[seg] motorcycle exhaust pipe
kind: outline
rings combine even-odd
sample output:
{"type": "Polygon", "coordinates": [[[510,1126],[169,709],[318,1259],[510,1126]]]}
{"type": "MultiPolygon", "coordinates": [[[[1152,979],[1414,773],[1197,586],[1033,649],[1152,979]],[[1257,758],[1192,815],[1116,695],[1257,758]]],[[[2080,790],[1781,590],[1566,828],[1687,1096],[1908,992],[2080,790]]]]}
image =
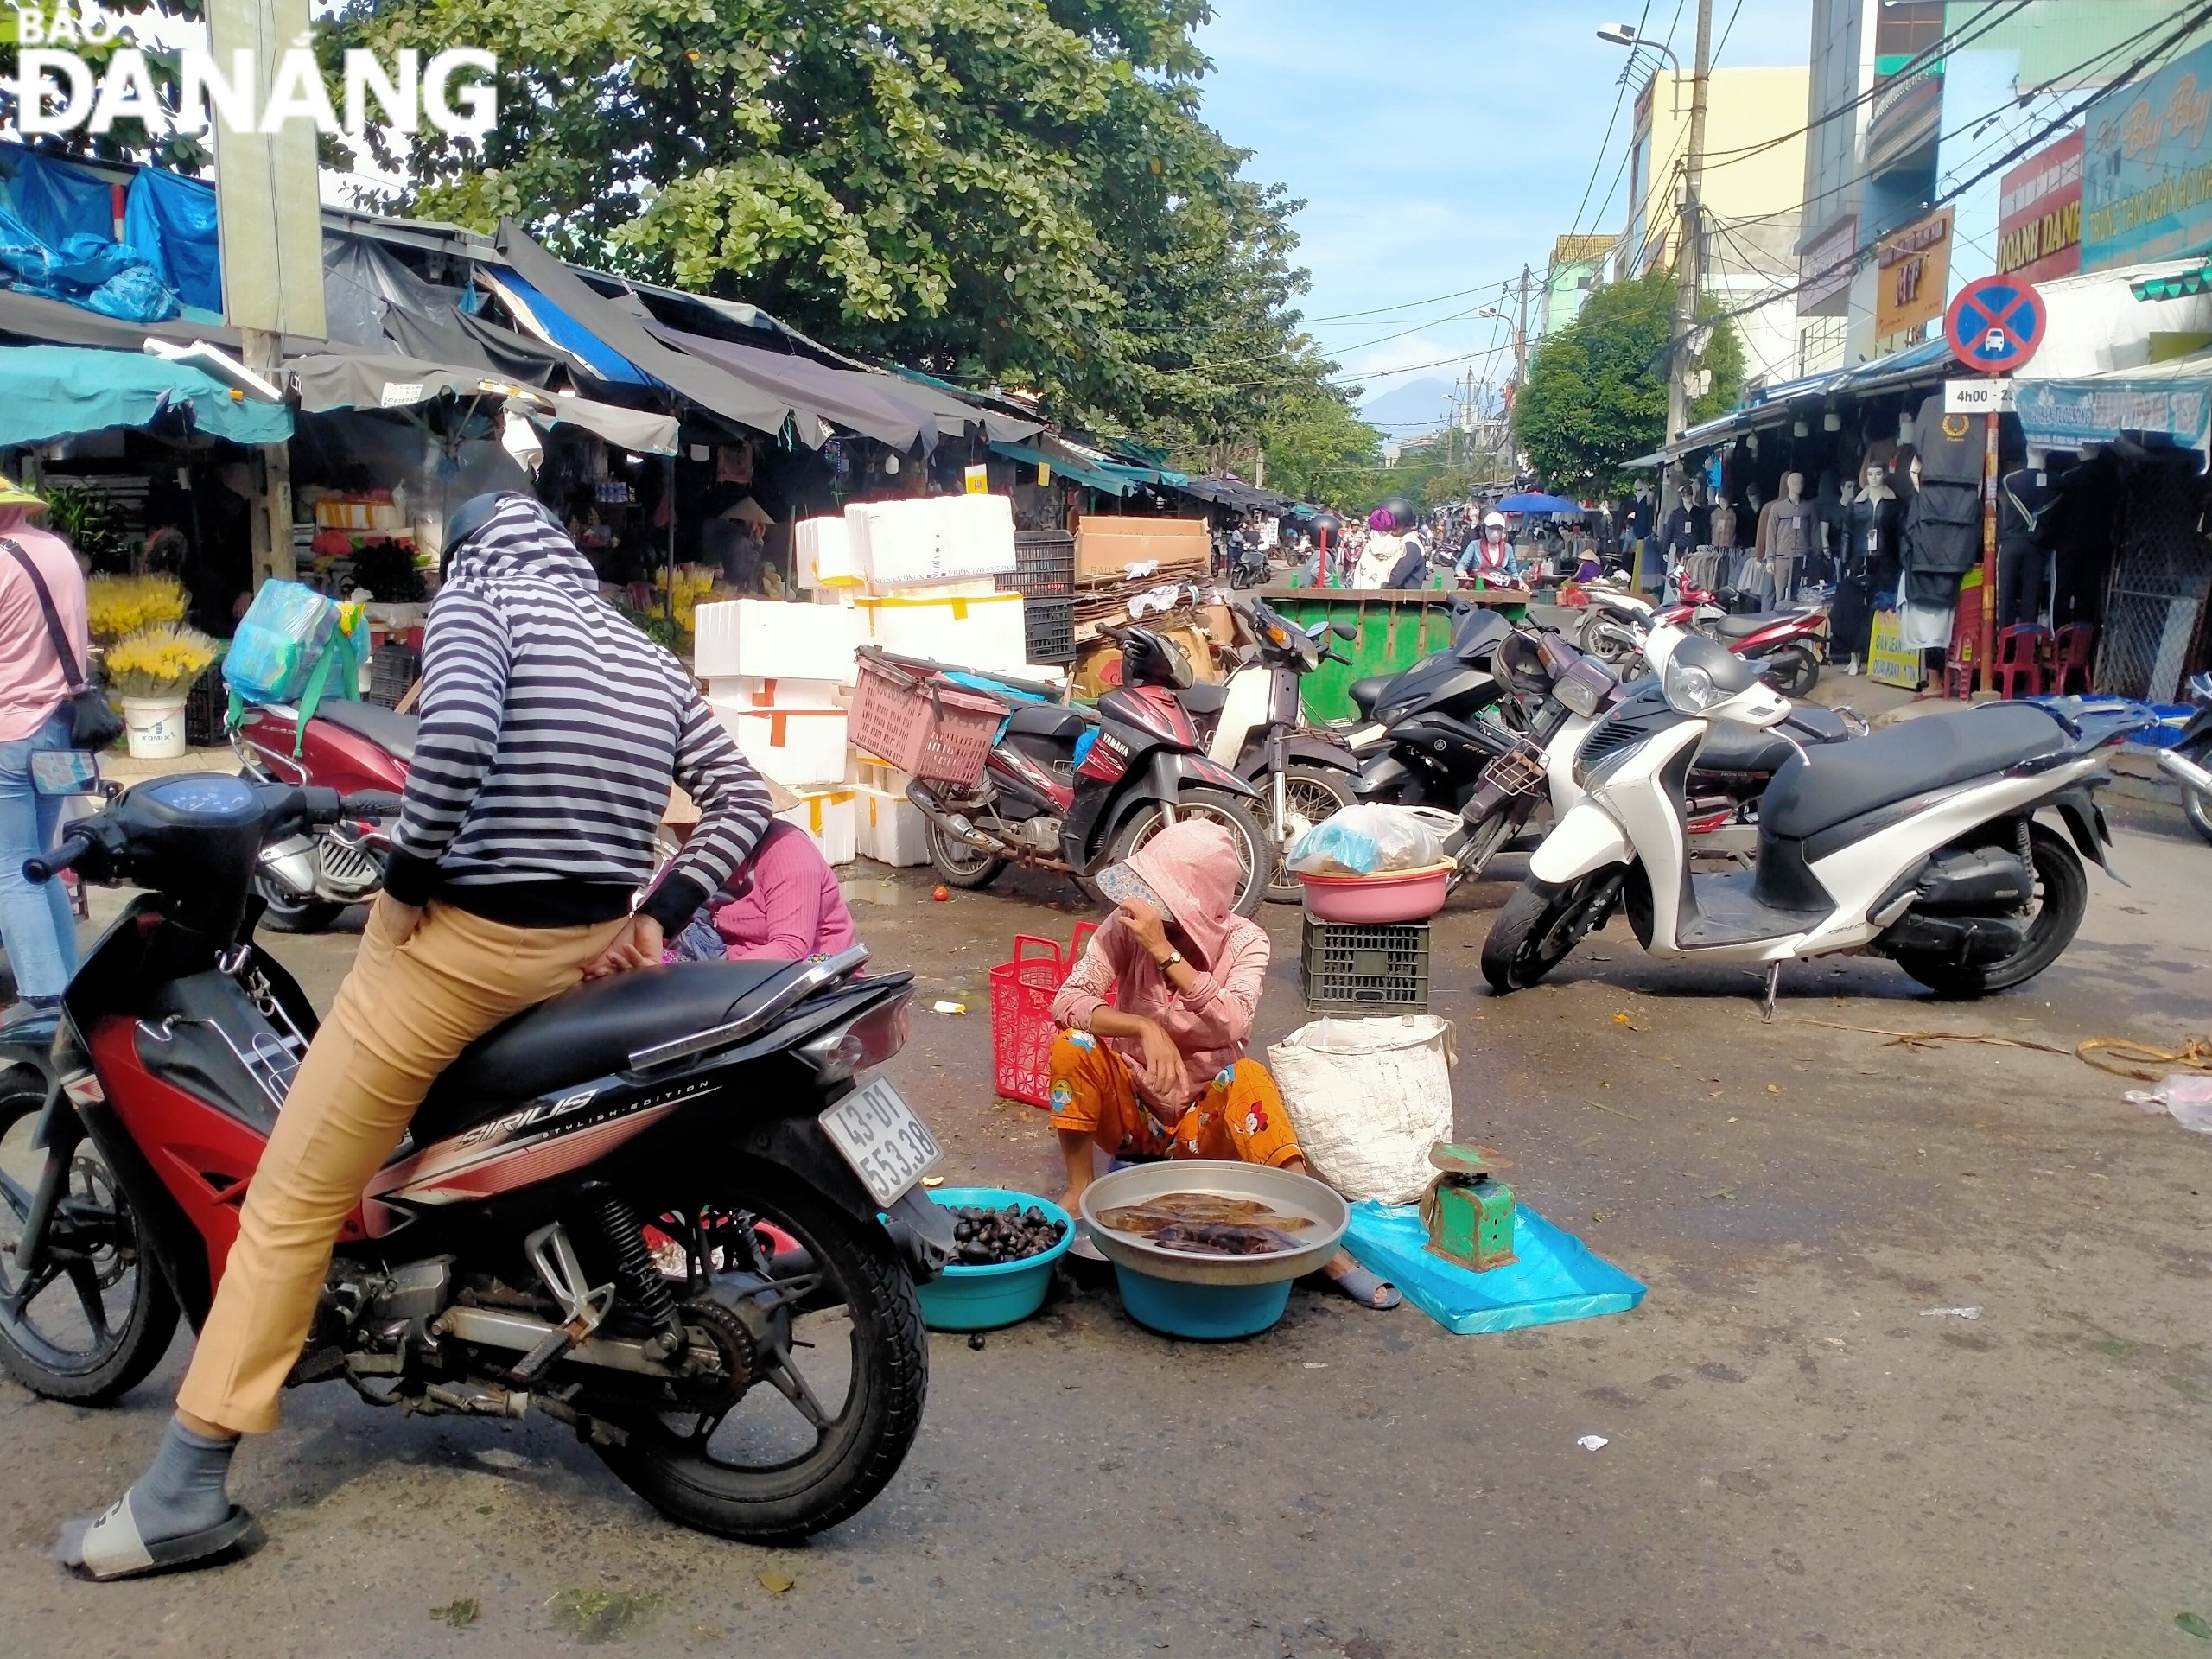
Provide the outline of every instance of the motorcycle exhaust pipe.
{"type": "Polygon", "coordinates": [[[1037,855],[978,828],[963,814],[947,810],[927,791],[916,785],[909,787],[908,798],[927,817],[969,847],[1020,863],[1039,863],[1048,868],[1066,868],[1062,860],[1039,860],[1037,855]]]}
{"type": "Polygon", "coordinates": [[[2202,793],[2212,794],[2212,772],[2175,750],[2164,750],[2158,754],[2158,764],[2162,770],[2190,789],[2202,793]]]}

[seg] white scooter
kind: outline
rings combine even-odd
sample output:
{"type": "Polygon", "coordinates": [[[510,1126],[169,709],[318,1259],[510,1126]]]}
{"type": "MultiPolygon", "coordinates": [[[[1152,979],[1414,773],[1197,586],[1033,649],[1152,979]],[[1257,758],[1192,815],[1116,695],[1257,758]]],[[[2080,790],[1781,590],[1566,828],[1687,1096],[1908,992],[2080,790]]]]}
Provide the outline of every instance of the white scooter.
{"type": "Polygon", "coordinates": [[[1885,732],[1799,753],[1776,773],[1759,805],[1758,860],[1751,870],[1693,874],[1686,829],[1683,785],[1709,727],[1719,720],[1774,729],[1790,715],[1790,702],[1759,681],[1758,668],[1712,640],[1661,626],[1646,645],[1675,720],[1606,753],[1582,772],[1583,798],[1561,818],[1532,857],[1529,879],[1500,912],[1481,957],[1484,976],[1499,994],[1535,984],[1620,906],[1641,944],[1656,957],[1765,963],[1768,1015],[1783,963],[1865,948],[1891,957],[1922,983],[1947,995],[1974,996],[2020,984],[2049,966],[2072,940],[2087,906],[2087,878],[2075,849],[2106,868],[2110,835],[2092,791],[2103,783],[2095,752],[2144,728],[2146,716],[2061,704],[2010,703],[1913,721],[1885,732]],[[2035,817],[2053,808],[2071,832],[2072,843],[2035,817]]]}

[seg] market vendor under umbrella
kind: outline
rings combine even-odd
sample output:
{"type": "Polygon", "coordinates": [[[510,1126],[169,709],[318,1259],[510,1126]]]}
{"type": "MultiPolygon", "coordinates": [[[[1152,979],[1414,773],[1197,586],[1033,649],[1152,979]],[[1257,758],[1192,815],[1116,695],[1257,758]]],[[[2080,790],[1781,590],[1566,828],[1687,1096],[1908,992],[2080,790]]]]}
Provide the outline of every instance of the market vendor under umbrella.
{"type": "MultiPolygon", "coordinates": [[[[1166,828],[1124,862],[1099,873],[1097,883],[1117,903],[1054,998],[1052,1017],[1063,1028],[1051,1052],[1048,1100],[1069,1179],[1064,1204],[1072,1214],[1095,1173],[1094,1146],[1117,1160],[1137,1162],[1182,1158],[1247,1161],[1305,1173],[1306,1166],[1274,1080],[1246,1051],[1272,948],[1263,929],[1232,912],[1242,874],[1234,841],[1220,824],[1188,818],[1166,828]]],[[[1400,1293],[1340,1251],[1325,1270],[1338,1290],[1365,1306],[1386,1309],[1400,1303],[1400,1293]]]]}

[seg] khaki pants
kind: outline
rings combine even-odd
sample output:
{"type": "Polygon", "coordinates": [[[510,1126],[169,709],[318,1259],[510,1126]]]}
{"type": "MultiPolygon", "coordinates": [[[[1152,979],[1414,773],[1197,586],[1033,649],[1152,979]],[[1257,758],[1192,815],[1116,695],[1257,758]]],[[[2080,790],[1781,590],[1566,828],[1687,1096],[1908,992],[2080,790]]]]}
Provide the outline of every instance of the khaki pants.
{"type": "Polygon", "coordinates": [[[580,983],[582,966],[602,952],[628,925],[627,918],[582,927],[526,929],[499,925],[441,903],[429,906],[415,933],[396,949],[391,941],[392,905],[380,897],[365,931],[360,952],[301,1067],[244,1199],[240,1227],[177,1402],[186,1413],[237,1433],[267,1433],[278,1421],[277,1397],[307,1337],[339,1232],[372,1176],[389,1157],[436,1077],[474,1039],[512,1014],[580,983]]]}

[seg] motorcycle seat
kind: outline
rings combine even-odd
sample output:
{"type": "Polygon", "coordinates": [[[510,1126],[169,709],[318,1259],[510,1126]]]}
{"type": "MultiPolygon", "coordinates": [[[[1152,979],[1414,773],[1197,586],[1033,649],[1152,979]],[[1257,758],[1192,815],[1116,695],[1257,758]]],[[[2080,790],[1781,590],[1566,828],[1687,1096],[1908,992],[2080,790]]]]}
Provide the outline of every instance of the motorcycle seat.
{"type": "Polygon", "coordinates": [[[420,723],[416,715],[400,714],[377,704],[334,699],[319,703],[313,717],[353,732],[402,760],[412,761],[420,723]]]}
{"type": "Polygon", "coordinates": [[[1817,749],[1811,765],[1795,754],[1778,770],[1762,798],[1759,817],[1764,835],[1799,841],[1875,810],[2058,753],[2069,744],[2065,731],[2050,714],[2031,703],[2007,703],[1967,712],[1926,716],[1857,740],[1817,749]]]}
{"type": "Polygon", "coordinates": [[[1225,683],[1198,681],[1187,687],[1179,689],[1175,695],[1185,711],[1195,716],[1211,716],[1220,713],[1226,702],[1227,688],[1225,683]]]}
{"type": "Polygon", "coordinates": [[[1354,682],[1349,688],[1349,696],[1363,719],[1371,718],[1379,698],[1394,677],[1387,674],[1370,677],[1354,682]]]}
{"type": "Polygon", "coordinates": [[[1716,721],[1699,747],[1694,771],[1703,773],[1773,774],[1796,753],[1783,737],[1770,729],[1755,728],[1735,722],[1716,721]]]}
{"type": "Polygon", "coordinates": [[[494,1117],[518,1103],[621,1070],[632,1052],[727,1023],[752,998],[792,964],[771,961],[686,963],[634,970],[581,986],[516,1015],[470,1044],[435,1081],[412,1122],[412,1134],[417,1146],[429,1145],[494,1117]]]}
{"type": "Polygon", "coordinates": [[[1745,638],[1791,618],[1796,613],[1784,612],[1764,613],[1722,615],[1713,620],[1711,626],[1715,635],[1724,639],[1745,638]]]}
{"type": "Polygon", "coordinates": [[[1071,741],[1088,728],[1092,720],[1082,711],[1062,704],[1026,703],[1015,704],[1007,727],[1007,735],[1026,734],[1071,741]]]}

